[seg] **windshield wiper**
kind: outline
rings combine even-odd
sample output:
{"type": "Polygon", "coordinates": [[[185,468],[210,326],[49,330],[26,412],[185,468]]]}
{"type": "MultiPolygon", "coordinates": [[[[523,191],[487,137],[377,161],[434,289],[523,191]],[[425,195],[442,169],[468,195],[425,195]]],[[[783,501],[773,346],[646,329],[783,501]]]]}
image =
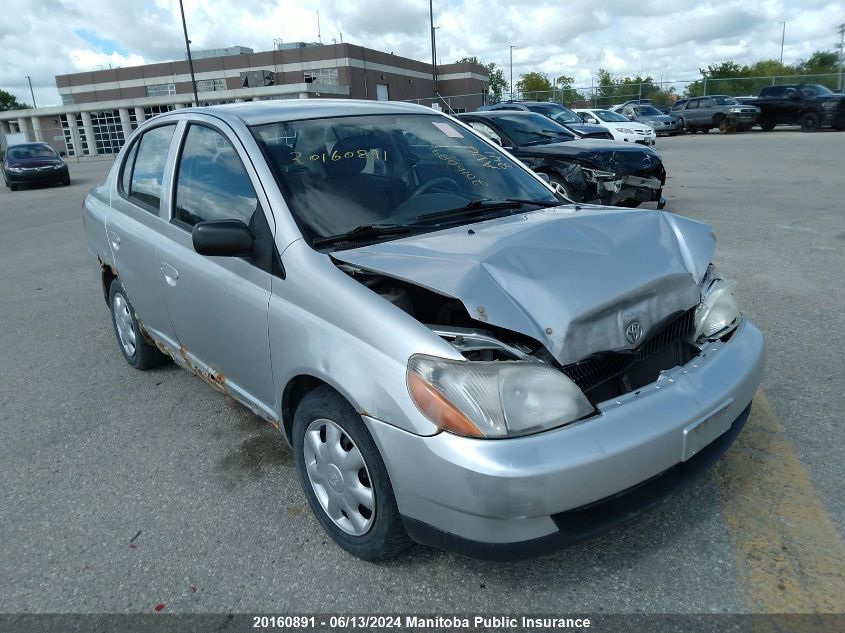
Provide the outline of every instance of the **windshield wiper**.
{"type": "Polygon", "coordinates": [[[398,235],[411,234],[412,228],[406,225],[384,224],[365,224],[358,226],[347,232],[335,235],[317,238],[312,241],[312,246],[321,246],[344,242],[370,241],[377,238],[398,235]]]}
{"type": "Polygon", "coordinates": [[[474,215],[480,213],[485,213],[491,211],[507,209],[521,209],[523,205],[530,205],[538,207],[547,207],[558,206],[562,203],[555,201],[518,199],[514,198],[500,199],[494,199],[486,198],[471,201],[462,207],[454,208],[421,215],[416,218],[417,221],[423,221],[435,219],[442,219],[467,215],[474,215]]]}

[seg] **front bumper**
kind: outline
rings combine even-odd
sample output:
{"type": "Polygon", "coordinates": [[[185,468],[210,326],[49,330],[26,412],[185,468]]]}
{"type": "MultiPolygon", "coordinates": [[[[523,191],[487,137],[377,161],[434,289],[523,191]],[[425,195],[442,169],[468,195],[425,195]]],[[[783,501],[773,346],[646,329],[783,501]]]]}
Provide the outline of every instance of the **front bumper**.
{"type": "Polygon", "coordinates": [[[4,175],[7,182],[17,184],[29,184],[60,181],[64,180],[68,177],[69,173],[67,165],[64,165],[57,169],[52,168],[46,169],[32,169],[21,172],[16,172],[8,170],[4,170],[4,175]]]}
{"type": "Polygon", "coordinates": [[[729,341],[712,344],[685,366],[665,372],[663,379],[639,390],[599,405],[599,415],[568,426],[527,437],[499,440],[476,440],[445,433],[423,438],[371,418],[364,418],[387,465],[399,509],[411,536],[420,541],[482,557],[505,559],[539,554],[586,537],[647,510],[680,486],[669,485],[679,474],[705,471],[728,447],[739,432],[761,378],[764,361],[764,335],[751,322],[743,321],[729,341]],[[685,462],[685,429],[711,417],[734,421],[729,430],[685,462]],[[588,518],[596,511],[606,519],[588,518]]]}

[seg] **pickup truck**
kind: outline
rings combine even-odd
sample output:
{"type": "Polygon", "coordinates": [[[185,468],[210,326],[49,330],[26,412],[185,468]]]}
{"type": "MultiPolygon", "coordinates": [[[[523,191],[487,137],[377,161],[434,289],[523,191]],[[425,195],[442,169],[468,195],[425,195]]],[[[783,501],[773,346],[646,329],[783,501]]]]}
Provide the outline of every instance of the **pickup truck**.
{"type": "Polygon", "coordinates": [[[757,122],[764,131],[771,131],[777,124],[800,125],[802,131],[811,132],[827,125],[838,130],[845,130],[845,95],[834,93],[824,86],[817,84],[792,84],[763,87],[757,97],[745,97],[736,99],[741,103],[758,107],[761,111],[757,122]]]}

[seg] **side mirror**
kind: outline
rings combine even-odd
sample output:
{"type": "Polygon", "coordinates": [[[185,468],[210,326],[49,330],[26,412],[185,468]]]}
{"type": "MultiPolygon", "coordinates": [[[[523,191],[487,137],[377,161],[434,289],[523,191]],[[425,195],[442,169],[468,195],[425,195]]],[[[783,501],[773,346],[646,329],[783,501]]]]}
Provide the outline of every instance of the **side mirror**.
{"type": "Polygon", "coordinates": [[[550,178],[548,174],[543,172],[535,172],[537,176],[547,184],[551,184],[550,178]]]}
{"type": "Polygon", "coordinates": [[[787,95],[788,99],[793,100],[799,100],[800,98],[800,94],[796,91],[791,91],[787,93],[787,95]]]}
{"type": "Polygon", "coordinates": [[[584,119],[586,123],[597,124],[598,122],[595,118],[591,116],[588,116],[584,119]]]}
{"type": "Polygon", "coordinates": [[[60,151],[59,153],[60,157],[64,157],[66,156],[66,152],[64,151],[60,151]]]}
{"type": "Polygon", "coordinates": [[[633,114],[628,114],[627,116],[626,114],[626,118],[631,121],[634,121],[635,117],[633,114]]]}
{"type": "Polygon", "coordinates": [[[203,221],[194,226],[192,232],[192,239],[194,250],[201,255],[232,257],[248,256],[252,253],[254,237],[248,227],[241,220],[217,220],[215,221],[203,221]]]}
{"type": "Polygon", "coordinates": [[[500,138],[496,137],[488,137],[490,141],[497,145],[501,147],[502,146],[502,142],[500,138]]]}

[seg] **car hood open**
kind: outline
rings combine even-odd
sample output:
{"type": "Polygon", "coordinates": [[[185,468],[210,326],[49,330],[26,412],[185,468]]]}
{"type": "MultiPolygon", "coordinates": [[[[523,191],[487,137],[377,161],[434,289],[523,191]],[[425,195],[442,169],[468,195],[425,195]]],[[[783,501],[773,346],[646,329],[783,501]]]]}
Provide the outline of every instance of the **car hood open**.
{"type": "Polygon", "coordinates": [[[542,343],[561,364],[570,364],[597,352],[634,348],[625,335],[626,327],[635,320],[641,325],[644,339],[668,316],[693,307],[700,301],[699,287],[715,248],[715,239],[709,225],[663,212],[568,205],[443,230],[333,253],[334,258],[364,269],[400,279],[460,300],[474,319],[524,334],[542,343]]]}

